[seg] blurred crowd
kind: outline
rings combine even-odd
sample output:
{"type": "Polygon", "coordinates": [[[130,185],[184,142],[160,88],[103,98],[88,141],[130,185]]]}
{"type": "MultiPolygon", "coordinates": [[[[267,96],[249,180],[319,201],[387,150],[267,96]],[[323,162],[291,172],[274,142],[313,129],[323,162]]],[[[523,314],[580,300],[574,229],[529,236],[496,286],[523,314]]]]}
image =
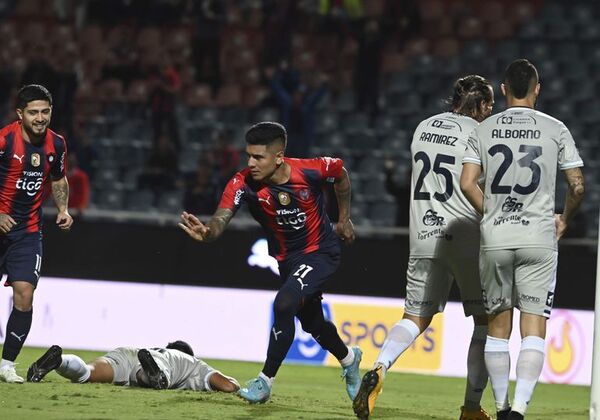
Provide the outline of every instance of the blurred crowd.
{"type": "MultiPolygon", "coordinates": [[[[82,199],[72,199],[83,208],[89,201],[89,185],[105,168],[99,169],[99,155],[107,154],[88,131],[89,123],[107,119],[112,112],[141,122],[151,147],[136,173],[137,189],[152,190],[158,198],[165,191],[180,191],[185,209],[197,213],[212,213],[223,185],[241,164],[241,148],[228,128],[219,129],[191,168],[182,169],[182,161],[189,159],[183,120],[181,109],[277,109],[276,119],[286,126],[289,134],[288,157],[310,157],[315,138],[317,111],[325,96],[334,98],[353,92],[348,111],[366,116],[366,124],[373,128],[381,114],[381,96],[386,77],[407,67],[407,58],[425,52],[441,56],[457,54],[459,43],[478,37],[487,21],[503,13],[508,17],[492,32],[499,38],[508,34],[517,23],[531,15],[541,0],[518,2],[504,13],[501,2],[491,2],[489,8],[470,0],[456,2],[401,0],[0,0],[0,36],[5,42],[0,54],[0,122],[7,123],[14,119],[13,98],[19,87],[27,82],[44,84],[54,96],[52,128],[66,137],[74,171],[89,178],[82,199]]],[[[404,198],[406,186],[393,190],[390,170],[386,186],[391,194],[404,198]]],[[[404,224],[405,214],[398,214],[398,222],[404,224]]]]}

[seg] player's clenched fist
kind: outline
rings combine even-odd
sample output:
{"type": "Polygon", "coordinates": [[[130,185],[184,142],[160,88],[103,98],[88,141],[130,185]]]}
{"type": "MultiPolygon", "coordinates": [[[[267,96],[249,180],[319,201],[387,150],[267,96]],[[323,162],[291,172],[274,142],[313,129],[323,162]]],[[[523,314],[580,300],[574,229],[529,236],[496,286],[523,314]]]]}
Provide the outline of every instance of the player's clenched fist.
{"type": "Polygon", "coordinates": [[[0,214],[0,231],[3,233],[8,233],[16,223],[13,218],[9,215],[5,214],[0,214]]]}
{"type": "Polygon", "coordinates": [[[195,216],[184,211],[181,216],[181,222],[178,224],[189,236],[198,241],[205,241],[210,233],[210,228],[206,226],[195,216]]]}

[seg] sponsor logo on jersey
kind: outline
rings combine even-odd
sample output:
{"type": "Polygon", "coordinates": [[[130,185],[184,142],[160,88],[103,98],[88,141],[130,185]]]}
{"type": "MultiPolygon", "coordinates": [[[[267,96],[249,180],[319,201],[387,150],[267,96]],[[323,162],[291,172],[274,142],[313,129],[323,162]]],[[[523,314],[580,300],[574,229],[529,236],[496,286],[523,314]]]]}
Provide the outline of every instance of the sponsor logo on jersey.
{"type": "Polygon", "coordinates": [[[244,193],[244,190],[242,189],[237,189],[234,196],[234,203],[236,206],[239,205],[239,204],[244,193]]]}
{"type": "Polygon", "coordinates": [[[17,180],[16,185],[16,190],[26,191],[27,195],[32,197],[36,195],[41,188],[43,181],[42,177],[32,179],[25,177],[26,178],[21,178],[17,180]]]}
{"type": "Polygon", "coordinates": [[[509,125],[520,125],[531,124],[535,125],[537,122],[533,117],[528,115],[524,115],[520,112],[516,112],[511,115],[500,115],[496,120],[496,124],[509,125]]]}
{"type": "Polygon", "coordinates": [[[39,154],[37,153],[33,153],[31,156],[31,162],[32,166],[37,167],[39,166],[41,162],[41,158],[39,154]]]}
{"type": "Polygon", "coordinates": [[[450,130],[457,129],[462,132],[460,125],[450,120],[434,119],[427,124],[430,126],[446,130],[450,130]]]}
{"type": "Polygon", "coordinates": [[[296,230],[302,229],[305,225],[307,217],[305,212],[301,211],[298,207],[294,209],[281,209],[277,210],[276,222],[278,225],[286,227],[287,226],[291,227],[296,230]]]}
{"type": "Polygon", "coordinates": [[[279,192],[278,195],[278,200],[280,203],[280,204],[285,206],[290,204],[291,203],[291,199],[289,194],[285,192],[279,192]]]}
{"type": "Polygon", "coordinates": [[[429,231],[422,231],[417,233],[417,239],[421,240],[425,240],[433,237],[439,239],[444,239],[450,241],[454,238],[451,234],[447,234],[445,230],[441,228],[437,228],[429,231]]]}
{"type": "Polygon", "coordinates": [[[507,224],[528,226],[530,222],[526,219],[517,214],[513,214],[515,215],[505,216],[499,216],[494,219],[493,225],[496,226],[502,225],[507,223],[509,223],[507,224]]]}
{"type": "Polygon", "coordinates": [[[438,216],[438,213],[432,210],[432,209],[428,209],[423,218],[423,224],[427,226],[442,226],[446,224],[443,216],[438,216]]]}
{"type": "Polygon", "coordinates": [[[505,212],[518,212],[522,211],[523,207],[523,203],[517,202],[517,199],[512,197],[508,196],[505,200],[502,206],[502,211],[505,212]]]}

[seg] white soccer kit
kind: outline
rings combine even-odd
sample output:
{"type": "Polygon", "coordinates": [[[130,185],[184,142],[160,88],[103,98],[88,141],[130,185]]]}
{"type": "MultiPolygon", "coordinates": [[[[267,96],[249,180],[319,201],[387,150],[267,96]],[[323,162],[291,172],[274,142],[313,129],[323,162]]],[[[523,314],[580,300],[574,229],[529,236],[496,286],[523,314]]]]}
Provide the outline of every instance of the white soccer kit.
{"type": "Polygon", "coordinates": [[[481,291],[477,266],[479,247],[479,227],[480,217],[460,190],[460,177],[462,169],[462,160],[469,135],[478,124],[476,120],[469,117],[445,111],[421,122],[415,131],[411,145],[412,169],[410,215],[410,258],[408,266],[406,312],[418,316],[430,316],[444,309],[452,279],[456,279],[460,289],[466,315],[483,313],[481,291]]]}
{"type": "Polygon", "coordinates": [[[476,128],[469,140],[463,162],[481,165],[485,181],[484,200],[484,213],[481,225],[481,273],[487,300],[486,308],[490,314],[515,306],[527,312],[549,316],[553,300],[556,271],[556,257],[557,243],[554,216],[557,167],[562,170],[584,166],[570,132],[562,122],[541,112],[525,107],[512,107],[487,119],[476,128]],[[525,249],[545,249],[546,252],[537,251],[537,257],[533,258],[530,251],[525,253],[525,249]],[[508,255],[504,252],[494,255],[497,250],[512,250],[514,255],[508,255]],[[497,265],[502,260],[508,267],[497,265]]]}
{"type": "MultiPolygon", "coordinates": [[[[217,371],[198,358],[174,349],[154,348],[148,349],[159,367],[167,377],[170,389],[184,389],[202,391],[210,391],[209,377],[217,371]]],[[[113,383],[116,385],[137,386],[137,373],[141,368],[137,355],[139,349],[130,347],[120,347],[109,352],[101,357],[112,366],[114,374],[113,383]]]]}

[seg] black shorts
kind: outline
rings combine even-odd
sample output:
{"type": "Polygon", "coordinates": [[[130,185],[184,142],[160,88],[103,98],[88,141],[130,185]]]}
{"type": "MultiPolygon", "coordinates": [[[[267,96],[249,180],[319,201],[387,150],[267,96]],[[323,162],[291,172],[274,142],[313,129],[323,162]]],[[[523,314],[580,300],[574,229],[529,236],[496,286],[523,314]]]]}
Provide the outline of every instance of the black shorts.
{"type": "Polygon", "coordinates": [[[30,283],[36,288],[40,276],[42,260],[42,237],[41,232],[34,232],[25,234],[15,239],[10,239],[4,236],[0,241],[0,269],[2,274],[7,273],[7,280],[4,286],[10,286],[11,282],[18,281],[24,281],[30,283]]]}
{"type": "Polygon", "coordinates": [[[282,288],[287,286],[299,290],[302,296],[308,297],[321,293],[324,285],[330,276],[334,274],[340,264],[341,255],[338,249],[312,252],[314,253],[296,255],[279,263],[280,275],[283,282],[282,288]]]}

